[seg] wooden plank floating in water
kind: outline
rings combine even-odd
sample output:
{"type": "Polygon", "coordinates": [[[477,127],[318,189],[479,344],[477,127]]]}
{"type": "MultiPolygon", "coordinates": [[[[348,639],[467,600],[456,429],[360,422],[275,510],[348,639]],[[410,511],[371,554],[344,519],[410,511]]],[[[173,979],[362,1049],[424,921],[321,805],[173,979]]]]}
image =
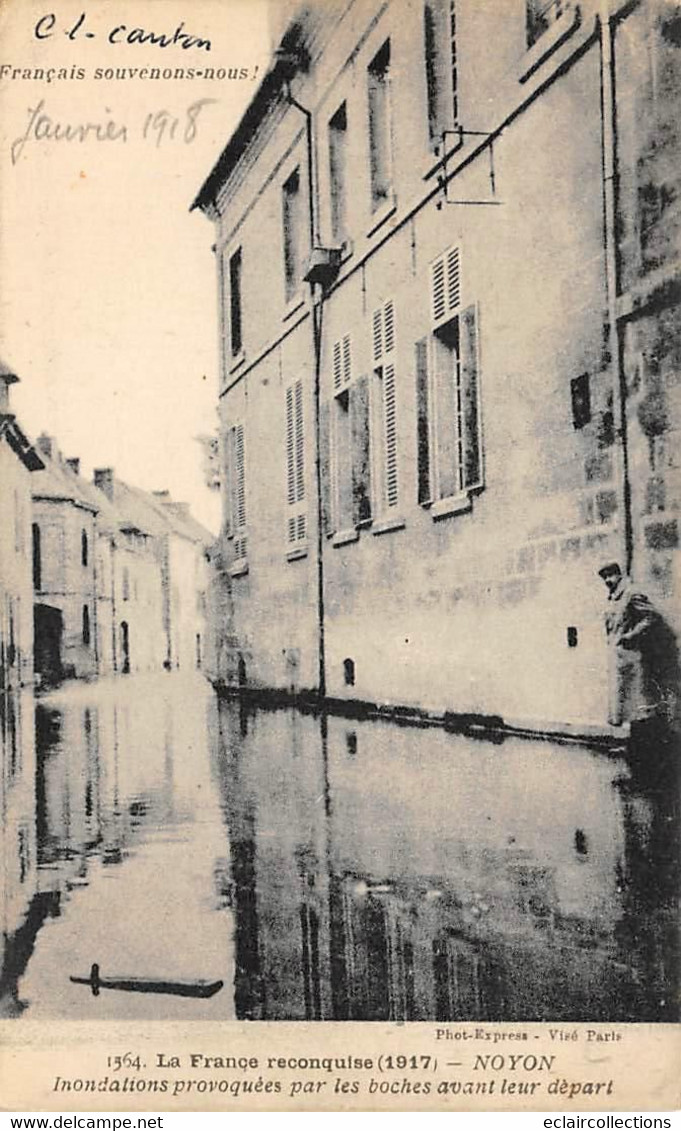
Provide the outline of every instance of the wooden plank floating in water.
{"type": "Polygon", "coordinates": [[[89,977],[69,976],[72,983],[90,986],[94,997],[98,996],[101,989],[111,989],[128,992],[166,994],[203,999],[213,997],[224,985],[222,980],[197,979],[193,980],[147,979],[135,977],[101,977],[99,964],[92,965],[89,977]]]}

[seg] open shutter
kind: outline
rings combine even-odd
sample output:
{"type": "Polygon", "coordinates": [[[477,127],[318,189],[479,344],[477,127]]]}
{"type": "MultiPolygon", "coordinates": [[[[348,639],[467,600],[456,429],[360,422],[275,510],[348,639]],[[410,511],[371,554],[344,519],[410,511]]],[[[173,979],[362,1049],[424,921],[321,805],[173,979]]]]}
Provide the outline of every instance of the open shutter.
{"type": "Polygon", "coordinates": [[[471,305],[464,310],[460,318],[460,360],[461,366],[463,450],[462,485],[465,489],[480,487],[483,483],[483,462],[480,393],[477,314],[475,305],[471,305]]]}
{"type": "Polygon", "coordinates": [[[352,450],[352,498],[353,522],[357,524],[370,520],[372,515],[370,465],[370,414],[369,379],[364,375],[349,389],[350,403],[350,415],[352,450]]]}
{"type": "Polygon", "coordinates": [[[303,383],[299,380],[295,386],[294,404],[295,450],[294,454],[295,462],[295,496],[297,502],[302,503],[305,496],[304,467],[304,442],[303,419],[303,383]]]}
{"type": "Polygon", "coordinates": [[[458,312],[461,299],[460,253],[458,246],[449,249],[431,265],[431,309],[433,325],[436,327],[448,321],[458,312]]]}
{"type": "Polygon", "coordinates": [[[419,504],[426,504],[432,501],[430,454],[429,386],[428,361],[428,340],[424,338],[415,344],[417,426],[417,496],[419,504]]]}
{"type": "Polygon", "coordinates": [[[396,390],[395,371],[393,363],[389,363],[384,366],[383,373],[383,386],[385,442],[385,495],[387,506],[391,507],[397,505],[398,499],[397,439],[396,410],[396,390]]]}
{"type": "Polygon", "coordinates": [[[289,506],[294,504],[296,500],[295,465],[295,435],[294,412],[294,392],[293,387],[289,387],[286,392],[286,457],[287,479],[287,501],[289,506]]]}

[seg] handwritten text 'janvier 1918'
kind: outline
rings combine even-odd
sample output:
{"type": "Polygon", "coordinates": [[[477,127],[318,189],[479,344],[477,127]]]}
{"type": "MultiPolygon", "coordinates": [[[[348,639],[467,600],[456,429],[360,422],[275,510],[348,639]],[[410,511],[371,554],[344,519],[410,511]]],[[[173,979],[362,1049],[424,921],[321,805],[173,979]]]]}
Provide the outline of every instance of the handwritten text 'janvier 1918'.
{"type": "MultiPolygon", "coordinates": [[[[117,122],[110,116],[98,122],[90,121],[77,123],[56,121],[45,110],[45,101],[41,99],[37,106],[27,108],[28,124],[24,134],[16,138],[11,145],[11,164],[16,165],[28,144],[35,142],[127,142],[134,132],[128,125],[117,122]]],[[[159,146],[163,140],[180,141],[189,144],[196,139],[199,115],[206,105],[214,103],[215,99],[205,98],[193,102],[183,115],[176,116],[163,109],[148,113],[137,123],[134,131],[139,138],[159,146]]],[[[111,111],[105,108],[105,114],[110,115],[111,111]]]]}

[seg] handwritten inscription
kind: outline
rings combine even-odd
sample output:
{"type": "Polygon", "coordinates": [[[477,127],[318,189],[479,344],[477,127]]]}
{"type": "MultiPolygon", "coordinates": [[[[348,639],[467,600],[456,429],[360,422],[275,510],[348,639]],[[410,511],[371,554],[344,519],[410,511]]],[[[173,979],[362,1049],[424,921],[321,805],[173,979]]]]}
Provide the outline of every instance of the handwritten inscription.
{"type": "MultiPolygon", "coordinates": [[[[193,48],[210,51],[212,45],[210,39],[191,34],[184,30],[184,21],[180,23],[172,33],[147,30],[141,27],[130,28],[125,24],[118,24],[108,30],[104,35],[111,45],[124,44],[148,44],[163,48],[178,46],[185,50],[193,48]]],[[[58,27],[56,14],[52,13],[44,14],[37,22],[34,28],[34,37],[39,40],[46,40],[61,32],[72,41],[81,38],[102,38],[87,26],[87,15],[84,11],[71,27],[58,27]]]]}
{"type": "MultiPolygon", "coordinates": [[[[45,101],[41,99],[37,106],[27,108],[28,124],[25,133],[13,141],[10,150],[12,164],[16,165],[29,143],[40,142],[127,142],[132,131],[127,125],[116,121],[107,107],[105,114],[110,116],[98,121],[68,122],[55,120],[45,109],[45,101]]],[[[146,115],[138,128],[142,141],[151,141],[158,147],[164,139],[182,141],[186,144],[193,142],[197,135],[197,123],[203,108],[217,100],[207,98],[194,101],[180,118],[163,109],[146,115]]]]}

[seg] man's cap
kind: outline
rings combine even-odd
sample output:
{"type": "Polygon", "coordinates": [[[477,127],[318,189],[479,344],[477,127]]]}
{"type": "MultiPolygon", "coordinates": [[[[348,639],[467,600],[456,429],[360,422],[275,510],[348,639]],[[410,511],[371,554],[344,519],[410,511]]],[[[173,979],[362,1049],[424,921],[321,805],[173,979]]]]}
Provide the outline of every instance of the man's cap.
{"type": "Polygon", "coordinates": [[[621,574],[622,570],[620,564],[616,561],[612,561],[603,565],[598,571],[598,575],[604,578],[609,575],[616,572],[621,574]]]}

